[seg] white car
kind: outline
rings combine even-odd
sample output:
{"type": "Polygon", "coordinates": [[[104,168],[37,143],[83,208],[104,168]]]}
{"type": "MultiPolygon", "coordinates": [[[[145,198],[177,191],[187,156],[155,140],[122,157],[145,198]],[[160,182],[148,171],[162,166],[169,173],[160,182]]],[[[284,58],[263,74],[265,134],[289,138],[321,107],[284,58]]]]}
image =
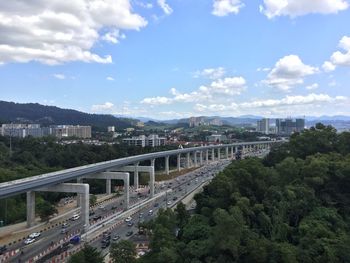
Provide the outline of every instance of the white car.
{"type": "Polygon", "coordinates": [[[80,217],[80,215],[76,214],[77,215],[73,215],[71,219],[74,221],[78,220],[80,217]]]}
{"type": "Polygon", "coordinates": [[[169,201],[168,200],[167,205],[171,205],[171,201],[169,201]]]}
{"type": "Polygon", "coordinates": [[[153,210],[149,210],[148,214],[151,215],[153,214],[153,210]]]}
{"type": "Polygon", "coordinates": [[[31,239],[34,239],[40,236],[42,234],[38,232],[35,232],[29,235],[30,240],[31,239]]]}
{"type": "Polygon", "coordinates": [[[125,221],[126,222],[130,222],[132,219],[130,216],[126,218],[125,221]]]}
{"type": "Polygon", "coordinates": [[[31,244],[36,241],[35,240],[34,238],[33,238],[29,238],[25,240],[24,243],[26,245],[31,244]]]}

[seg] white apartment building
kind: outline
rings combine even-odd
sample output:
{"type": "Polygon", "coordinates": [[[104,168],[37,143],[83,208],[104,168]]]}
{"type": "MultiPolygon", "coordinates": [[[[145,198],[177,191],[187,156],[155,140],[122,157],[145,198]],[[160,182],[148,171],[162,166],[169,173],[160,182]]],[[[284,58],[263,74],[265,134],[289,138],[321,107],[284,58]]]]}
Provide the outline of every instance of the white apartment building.
{"type": "Polygon", "coordinates": [[[153,134],[148,136],[142,135],[135,137],[127,138],[123,139],[123,142],[126,143],[130,146],[147,147],[145,146],[154,147],[166,145],[165,144],[166,139],[157,135],[153,134]]]}

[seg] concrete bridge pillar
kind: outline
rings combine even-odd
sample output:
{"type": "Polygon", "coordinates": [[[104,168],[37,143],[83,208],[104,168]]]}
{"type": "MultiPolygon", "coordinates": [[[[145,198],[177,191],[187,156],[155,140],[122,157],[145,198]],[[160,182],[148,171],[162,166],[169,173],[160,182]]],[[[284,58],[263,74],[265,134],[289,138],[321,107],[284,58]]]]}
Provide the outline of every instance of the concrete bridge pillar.
{"type": "Polygon", "coordinates": [[[218,161],[222,160],[221,159],[221,148],[218,148],[218,161]]]}
{"type": "MultiPolygon", "coordinates": [[[[76,202],[77,206],[75,207],[79,207],[81,206],[82,198],[83,198],[81,194],[78,193],[77,196],[77,204],[76,202]]],[[[82,184],[83,182],[83,178],[81,177],[79,178],[77,178],[77,182],[78,184],[82,184]]]]}
{"type": "Polygon", "coordinates": [[[200,166],[204,165],[203,164],[203,151],[200,151],[200,166]]]}
{"type": "Polygon", "coordinates": [[[209,164],[209,150],[206,150],[206,164],[209,164]]]}
{"type": "Polygon", "coordinates": [[[225,149],[226,157],[225,155],[226,159],[229,159],[229,149],[227,146],[225,149]]]}
{"type": "Polygon", "coordinates": [[[215,150],[216,149],[212,148],[211,160],[214,161],[215,161],[215,150]]]}
{"type": "Polygon", "coordinates": [[[112,191],[111,186],[111,179],[107,179],[106,182],[106,193],[107,195],[111,195],[112,191]]]}
{"type": "Polygon", "coordinates": [[[194,156],[194,167],[197,167],[198,166],[197,159],[197,151],[195,151],[193,152],[194,156]]]}
{"type": "Polygon", "coordinates": [[[169,175],[169,156],[166,156],[165,159],[165,171],[166,175],[169,175]]]}
{"type": "Polygon", "coordinates": [[[139,172],[138,165],[139,167],[139,162],[136,162],[134,165],[134,186],[137,190],[139,187],[139,172]]]}
{"type": "Polygon", "coordinates": [[[178,154],[177,157],[177,171],[180,172],[181,170],[181,154],[178,154]]]}
{"type": "Polygon", "coordinates": [[[231,159],[234,159],[234,148],[235,147],[231,146],[231,159]]]}
{"type": "Polygon", "coordinates": [[[187,153],[186,154],[186,168],[190,168],[190,152],[189,152],[187,153]]]}
{"type": "Polygon", "coordinates": [[[87,231],[89,227],[89,184],[81,184],[67,183],[64,183],[56,185],[42,188],[41,188],[36,191],[53,192],[58,192],[77,193],[82,194],[81,207],[81,216],[83,221],[84,227],[83,232],[87,231]]]}
{"type": "Polygon", "coordinates": [[[27,213],[26,215],[27,219],[27,226],[28,228],[34,226],[35,224],[35,193],[34,191],[30,191],[26,193],[26,199],[27,207],[26,205],[27,213]]]}
{"type": "Polygon", "coordinates": [[[150,162],[153,164],[150,169],[151,169],[150,172],[150,180],[149,184],[150,190],[150,198],[153,198],[154,196],[154,192],[155,176],[155,168],[154,163],[155,165],[155,159],[154,159],[150,162]]]}

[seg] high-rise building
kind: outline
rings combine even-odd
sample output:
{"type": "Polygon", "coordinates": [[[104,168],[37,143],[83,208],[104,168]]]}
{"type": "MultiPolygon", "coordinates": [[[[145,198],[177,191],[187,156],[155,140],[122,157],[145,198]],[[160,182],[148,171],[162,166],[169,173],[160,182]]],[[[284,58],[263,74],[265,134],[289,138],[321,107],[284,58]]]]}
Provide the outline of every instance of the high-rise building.
{"type": "Polygon", "coordinates": [[[268,118],[263,118],[265,119],[259,120],[257,122],[257,132],[262,132],[260,133],[268,134],[270,133],[270,129],[269,120],[268,118]]]}
{"type": "Polygon", "coordinates": [[[295,132],[300,132],[304,130],[305,126],[305,119],[294,119],[288,118],[286,119],[276,119],[276,133],[280,135],[290,135],[295,132]]]}

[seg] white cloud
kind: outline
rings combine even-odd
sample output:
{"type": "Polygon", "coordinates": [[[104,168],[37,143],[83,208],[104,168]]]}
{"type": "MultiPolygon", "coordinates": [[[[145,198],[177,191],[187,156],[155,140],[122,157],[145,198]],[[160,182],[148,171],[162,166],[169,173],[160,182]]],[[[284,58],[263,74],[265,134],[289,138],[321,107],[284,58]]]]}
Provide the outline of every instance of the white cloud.
{"type": "Polygon", "coordinates": [[[329,61],[325,61],[322,66],[323,70],[326,72],[331,72],[335,70],[336,68],[336,67],[333,63],[329,61]]]}
{"type": "Polygon", "coordinates": [[[306,89],[309,90],[314,90],[318,88],[320,86],[316,83],[314,83],[308,86],[306,86],[306,89]]]}
{"type": "Polygon", "coordinates": [[[118,36],[114,33],[120,30],[138,30],[147,25],[147,21],[138,14],[133,13],[129,0],[73,0],[69,1],[55,0],[46,1],[44,0],[30,1],[24,0],[18,0],[14,1],[0,1],[0,63],[16,62],[23,63],[33,61],[37,61],[41,63],[52,65],[73,61],[104,63],[112,63],[112,57],[108,54],[103,56],[93,53],[91,50],[96,42],[100,40],[106,40],[112,42],[116,42],[118,36]],[[100,36],[100,31],[110,31],[103,36],[100,36]]]}
{"type": "Polygon", "coordinates": [[[246,82],[244,78],[242,77],[227,77],[229,78],[220,79],[213,81],[210,86],[210,91],[221,94],[228,95],[239,95],[245,88],[246,82]]]}
{"type": "Polygon", "coordinates": [[[213,15],[223,17],[221,16],[226,16],[232,13],[233,14],[238,14],[241,8],[245,6],[244,5],[241,1],[242,0],[214,0],[213,3],[213,8],[212,13],[213,15]]]}
{"type": "Polygon", "coordinates": [[[124,39],[126,38],[125,34],[120,33],[120,31],[115,29],[111,31],[106,33],[106,34],[101,37],[101,39],[107,42],[115,44],[119,43],[119,39],[124,39]]]}
{"type": "Polygon", "coordinates": [[[107,79],[106,80],[110,81],[114,81],[115,79],[113,77],[109,76],[105,78],[107,79]]]}
{"type": "Polygon", "coordinates": [[[166,0],[157,0],[157,2],[160,7],[166,15],[170,15],[173,11],[173,10],[166,2],[166,0]]]}
{"type": "Polygon", "coordinates": [[[260,5],[260,11],[268,17],[269,19],[280,16],[289,16],[293,18],[299,16],[315,13],[322,14],[334,14],[347,9],[350,5],[344,0],[264,0],[264,5],[260,5]]]}
{"type": "Polygon", "coordinates": [[[54,74],[53,76],[58,79],[62,80],[66,79],[66,76],[63,74],[54,74]]]}
{"type": "Polygon", "coordinates": [[[282,58],[275,64],[275,66],[268,75],[266,80],[262,82],[268,85],[277,88],[283,91],[288,91],[293,88],[293,86],[304,83],[304,77],[315,74],[319,71],[317,67],[314,67],[304,64],[298,56],[294,55],[290,55],[282,58]]]}
{"type": "Polygon", "coordinates": [[[182,93],[174,88],[170,89],[170,94],[174,97],[160,97],[146,98],[141,101],[142,104],[157,105],[166,104],[170,104],[178,102],[185,103],[209,101],[215,100],[229,96],[238,95],[245,90],[246,82],[243,77],[229,77],[227,78],[214,80],[210,85],[206,86],[200,86],[197,90],[187,93],[182,93]]]}
{"type": "Polygon", "coordinates": [[[155,105],[159,105],[170,104],[172,101],[172,99],[166,97],[162,97],[158,96],[157,97],[149,98],[144,98],[141,102],[142,104],[155,105]]]}
{"type": "Polygon", "coordinates": [[[329,103],[339,101],[343,101],[347,98],[343,96],[340,96],[332,97],[326,94],[316,94],[312,93],[305,96],[295,95],[297,96],[287,96],[279,100],[275,99],[262,100],[258,100],[251,102],[247,102],[240,104],[240,107],[245,108],[253,108],[270,107],[293,106],[304,105],[318,103],[329,103]]]}
{"type": "Polygon", "coordinates": [[[346,51],[343,53],[339,51],[334,52],[331,57],[331,59],[330,59],[332,64],[338,66],[350,66],[350,37],[345,36],[340,40],[339,45],[339,47],[346,51]]]}
{"type": "Polygon", "coordinates": [[[100,104],[94,105],[92,107],[92,111],[94,112],[109,111],[113,109],[114,108],[114,104],[110,102],[105,102],[104,104],[100,104]]]}
{"type": "Polygon", "coordinates": [[[211,79],[216,79],[220,78],[225,75],[226,71],[225,68],[221,67],[217,67],[219,68],[210,68],[204,69],[200,71],[196,71],[193,76],[196,78],[203,77],[205,77],[211,79]]]}

